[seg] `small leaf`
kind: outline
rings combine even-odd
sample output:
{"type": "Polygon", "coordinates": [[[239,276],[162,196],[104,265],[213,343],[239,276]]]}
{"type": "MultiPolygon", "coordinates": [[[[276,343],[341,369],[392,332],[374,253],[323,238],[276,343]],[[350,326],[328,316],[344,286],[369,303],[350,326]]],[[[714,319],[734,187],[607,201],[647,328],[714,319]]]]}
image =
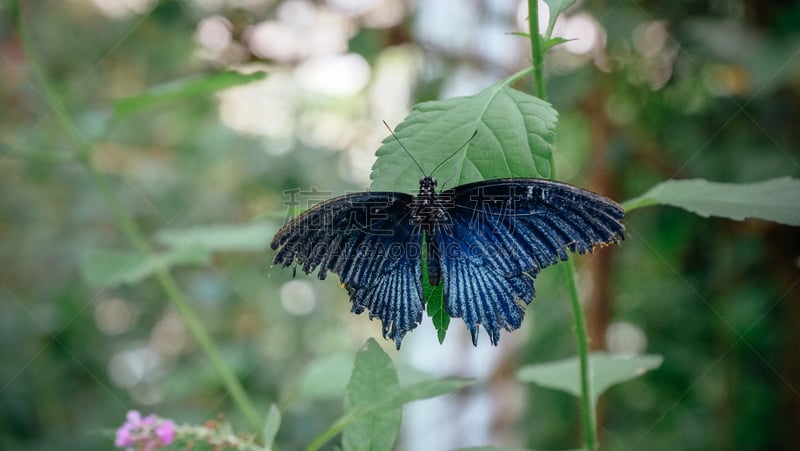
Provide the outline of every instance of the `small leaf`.
{"type": "Polygon", "coordinates": [[[467,386],[473,384],[475,380],[458,378],[447,378],[440,380],[427,380],[407,385],[394,387],[386,392],[383,397],[377,398],[370,403],[362,405],[340,418],[327,430],[314,439],[308,447],[310,449],[317,449],[352,422],[365,417],[371,416],[375,412],[402,406],[403,404],[413,401],[442,395],[467,386]]]}
{"type": "Polygon", "coordinates": [[[561,44],[572,41],[577,39],[568,39],[560,37],[556,37],[541,41],[542,45],[543,53],[554,47],[561,44]]]}
{"type": "Polygon", "coordinates": [[[445,338],[450,322],[450,318],[445,308],[443,290],[443,283],[436,286],[430,286],[426,255],[427,257],[426,245],[423,243],[422,254],[422,276],[423,298],[427,314],[432,320],[434,326],[437,331],[438,339],[441,345],[445,338]]]}
{"type": "MultiPolygon", "coordinates": [[[[507,81],[502,81],[474,95],[417,104],[409,115],[396,127],[395,134],[428,174],[440,179],[439,189],[487,179],[510,177],[549,177],[551,172],[550,161],[557,117],[556,111],[545,101],[506,86],[507,81]],[[435,174],[430,173],[441,163],[435,174]],[[463,146],[462,150],[454,155],[463,146]]],[[[417,192],[421,174],[419,168],[393,137],[389,135],[377,151],[377,159],[372,169],[372,190],[377,191],[417,192]]]]}
{"type": "Polygon", "coordinates": [[[357,356],[352,375],[347,387],[347,397],[345,403],[345,414],[341,417],[327,430],[318,436],[308,445],[308,449],[317,449],[340,432],[344,431],[343,444],[344,449],[352,449],[355,445],[360,449],[392,449],[399,427],[401,408],[405,403],[441,395],[473,384],[475,380],[458,378],[434,379],[429,375],[416,369],[404,369],[404,386],[398,383],[398,376],[390,359],[373,339],[369,339],[357,356]],[[375,434],[384,434],[384,437],[374,437],[375,434]],[[361,443],[355,440],[366,440],[361,443]]]}
{"type": "Polygon", "coordinates": [[[180,230],[166,229],[156,233],[155,238],[160,244],[172,247],[201,247],[211,252],[262,251],[268,248],[272,235],[276,232],[273,227],[264,223],[249,223],[251,224],[231,225],[225,224],[201,226],[180,230]]]}
{"type": "Polygon", "coordinates": [[[81,263],[81,272],[88,285],[95,287],[111,287],[123,284],[132,284],[142,280],[160,270],[165,270],[178,265],[206,265],[210,263],[211,257],[204,249],[195,247],[178,247],[162,253],[147,255],[130,251],[100,249],[87,252],[84,256],[81,263]]]}
{"type": "MultiPolygon", "coordinates": [[[[662,362],[662,357],[658,355],[622,356],[603,353],[591,353],[590,358],[590,381],[595,404],[599,396],[611,386],[637,377],[660,366],[662,362]]],[[[518,371],[517,376],[521,381],[534,383],[541,386],[567,392],[577,397],[581,396],[579,361],[577,357],[559,361],[525,366],[518,371]]]]}
{"type": "MultiPolygon", "coordinates": [[[[492,446],[482,446],[478,447],[460,448],[453,451],[532,451],[532,450],[520,448],[495,447],[492,446]]],[[[562,450],[565,451],[570,451],[568,450],[562,450]]],[[[576,451],[581,451],[579,450],[573,450],[576,451]]]]}
{"type": "Polygon", "coordinates": [[[353,369],[354,362],[351,356],[339,354],[324,357],[313,361],[305,370],[301,378],[298,390],[298,396],[307,399],[333,399],[342,397],[348,384],[348,380],[353,369]]]}
{"type": "Polygon", "coordinates": [[[548,7],[549,11],[548,30],[553,30],[555,23],[560,15],[570,7],[575,4],[577,0],[544,0],[548,7]]]}
{"type": "Polygon", "coordinates": [[[269,449],[271,448],[280,426],[281,422],[281,414],[278,408],[275,404],[271,404],[267,416],[262,432],[262,437],[264,448],[269,449]]]}
{"type": "MultiPolygon", "coordinates": [[[[376,401],[385,398],[387,392],[399,387],[397,373],[391,360],[374,339],[369,339],[356,357],[354,368],[347,386],[344,405],[345,415],[351,414],[376,401]]],[[[392,405],[382,409],[376,409],[369,415],[360,415],[348,423],[343,432],[342,445],[345,450],[389,450],[393,449],[401,421],[401,405],[392,405]]]]}
{"type": "Polygon", "coordinates": [[[623,207],[628,211],[647,206],[662,204],[679,207],[704,217],[716,216],[739,220],[747,218],[757,218],[795,226],[800,225],[800,179],[785,177],[754,183],[722,183],[712,182],[702,179],[678,180],[669,180],[658,184],[640,196],[624,203],[623,207]]]}
{"type": "Polygon", "coordinates": [[[521,37],[526,38],[526,39],[530,37],[530,35],[529,33],[521,32],[508,32],[510,33],[505,33],[507,34],[521,37]]]}
{"type": "Polygon", "coordinates": [[[246,74],[235,71],[224,71],[211,74],[196,76],[177,80],[164,84],[155,86],[136,96],[115,99],[113,103],[116,116],[125,116],[137,111],[157,104],[184,98],[190,98],[207,95],[227,88],[248,83],[266,78],[267,73],[262,71],[246,74]]]}

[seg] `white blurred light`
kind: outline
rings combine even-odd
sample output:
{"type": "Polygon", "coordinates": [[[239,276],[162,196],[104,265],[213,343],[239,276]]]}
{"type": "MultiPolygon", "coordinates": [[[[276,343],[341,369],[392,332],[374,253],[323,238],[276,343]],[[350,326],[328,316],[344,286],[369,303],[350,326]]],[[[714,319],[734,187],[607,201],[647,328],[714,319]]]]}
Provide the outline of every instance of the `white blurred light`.
{"type": "Polygon", "coordinates": [[[418,2],[416,16],[413,25],[413,31],[419,41],[445,50],[456,51],[465,51],[473,40],[473,28],[479,21],[479,13],[476,6],[473,2],[463,2],[459,0],[436,0],[438,1],[418,2]]]}
{"type": "MultiPolygon", "coordinates": [[[[528,2],[525,0],[520,0],[517,10],[517,24],[520,31],[527,33],[529,32],[528,14],[528,2]]],[[[542,35],[546,32],[550,16],[549,6],[543,1],[539,0],[538,4],[539,30],[542,35]]]]}
{"type": "Polygon", "coordinates": [[[666,22],[662,21],[654,21],[640,24],[633,30],[633,44],[639,53],[646,56],[653,56],[663,51],[669,40],[669,33],[666,26],[666,22]]]}
{"type": "Polygon", "coordinates": [[[262,22],[248,29],[245,36],[251,51],[258,56],[283,61],[301,60],[310,56],[338,54],[346,51],[350,37],[355,33],[356,29],[349,19],[342,14],[323,7],[319,8],[307,1],[291,0],[280,5],[276,14],[277,20],[262,22]]]}
{"type": "Polygon", "coordinates": [[[401,23],[405,15],[405,3],[400,0],[379,0],[375,5],[363,14],[362,19],[365,26],[369,28],[389,28],[397,25],[401,23]]]}
{"type": "Polygon", "coordinates": [[[674,61],[678,52],[678,47],[671,38],[665,21],[653,21],[638,25],[633,32],[633,42],[636,50],[643,56],[637,66],[637,74],[650,85],[651,89],[658,89],[664,86],[672,76],[674,61]]]}
{"type": "Polygon", "coordinates": [[[466,64],[462,64],[453,71],[451,76],[446,79],[441,88],[439,94],[439,99],[446,99],[461,96],[471,95],[492,84],[497,81],[497,77],[484,71],[475,68],[474,66],[466,64]]]}
{"type": "Polygon", "coordinates": [[[211,16],[200,21],[195,32],[194,38],[197,43],[205,49],[213,53],[218,54],[225,50],[230,44],[232,40],[232,24],[225,18],[221,16],[211,16]]]}
{"type": "Polygon", "coordinates": [[[313,311],[316,305],[316,297],[313,288],[309,282],[293,280],[284,284],[280,293],[281,304],[290,314],[298,316],[306,315],[313,311]]]}
{"type": "Polygon", "coordinates": [[[159,360],[159,356],[152,348],[145,346],[139,347],[116,353],[109,362],[108,366],[108,370],[111,381],[117,386],[125,388],[131,388],[144,381],[158,368],[159,360]]]}
{"type": "Polygon", "coordinates": [[[580,12],[572,16],[565,17],[563,28],[558,35],[571,40],[563,44],[564,48],[571,53],[582,55],[591,53],[601,42],[602,29],[594,17],[584,12],[580,12]]]}
{"type": "Polygon", "coordinates": [[[246,35],[250,50],[256,55],[262,58],[270,58],[281,61],[289,60],[298,56],[299,50],[298,42],[299,38],[291,27],[284,23],[276,21],[265,21],[249,29],[246,35]]]}
{"type": "MultiPolygon", "coordinates": [[[[523,45],[526,41],[520,37],[507,34],[508,28],[507,23],[499,20],[485,21],[476,27],[474,49],[477,56],[494,66],[507,67],[516,67],[524,50],[523,45]]],[[[531,57],[528,53],[527,58],[531,57]]]]}
{"type": "Polygon", "coordinates": [[[313,110],[302,113],[299,122],[299,138],[305,145],[311,148],[317,148],[327,150],[340,150],[346,147],[354,138],[355,133],[353,119],[338,113],[326,110],[313,110]]]}
{"type": "Polygon", "coordinates": [[[205,12],[210,12],[226,10],[244,10],[256,13],[263,11],[264,7],[274,3],[277,0],[183,0],[183,3],[189,3],[192,5],[205,12]]]}
{"type": "Polygon", "coordinates": [[[97,9],[106,16],[113,19],[123,19],[134,16],[146,14],[152,7],[156,0],[91,0],[97,9]]]}
{"type": "Polygon", "coordinates": [[[415,46],[406,45],[388,48],[381,51],[375,61],[372,79],[368,89],[368,99],[373,117],[379,118],[393,124],[400,121],[410,110],[411,94],[411,88],[415,80],[418,69],[421,65],[421,51],[415,46]]]}
{"type": "Polygon", "coordinates": [[[365,12],[370,9],[375,7],[381,0],[327,0],[326,2],[332,7],[349,15],[357,15],[365,12]]]}
{"type": "Polygon", "coordinates": [[[279,5],[276,13],[276,17],[283,22],[302,27],[307,27],[313,25],[317,12],[317,7],[312,3],[306,0],[289,0],[283,2],[279,5]]]}
{"type": "Polygon", "coordinates": [[[163,391],[154,384],[147,383],[145,384],[141,384],[129,389],[129,393],[134,400],[140,404],[149,405],[154,405],[162,401],[164,397],[163,391]]]}
{"type": "Polygon", "coordinates": [[[348,151],[346,159],[341,160],[340,174],[346,179],[358,186],[368,187],[370,183],[370,178],[371,168],[376,160],[375,152],[380,143],[384,135],[372,135],[373,139],[374,145],[366,145],[363,143],[352,146],[348,151]]]}
{"type": "Polygon", "coordinates": [[[186,349],[188,342],[188,337],[185,324],[175,312],[168,311],[156,324],[151,333],[151,342],[154,348],[163,356],[176,356],[186,349]]]}
{"type": "Polygon", "coordinates": [[[351,54],[326,56],[310,58],[301,64],[295,71],[297,82],[302,88],[335,97],[346,97],[354,95],[363,89],[369,80],[371,70],[368,62],[359,54],[349,53],[351,54]]]}
{"type": "Polygon", "coordinates": [[[124,300],[117,298],[112,298],[101,301],[94,310],[94,316],[95,322],[99,330],[107,335],[118,335],[130,329],[134,323],[138,312],[131,304],[124,300]]]}
{"type": "MultiPolygon", "coordinates": [[[[290,74],[276,70],[268,70],[270,74],[266,79],[227,89],[219,93],[220,103],[219,109],[221,120],[225,125],[240,133],[248,135],[266,136],[280,141],[291,137],[294,131],[294,113],[296,102],[296,88],[290,74]]],[[[263,67],[256,67],[253,69],[266,69],[263,67]]]]}
{"type": "Polygon", "coordinates": [[[646,350],[647,344],[647,339],[645,334],[642,329],[635,325],[627,322],[616,322],[609,325],[606,331],[605,336],[607,347],[610,353],[615,354],[641,354],[646,350]]]}

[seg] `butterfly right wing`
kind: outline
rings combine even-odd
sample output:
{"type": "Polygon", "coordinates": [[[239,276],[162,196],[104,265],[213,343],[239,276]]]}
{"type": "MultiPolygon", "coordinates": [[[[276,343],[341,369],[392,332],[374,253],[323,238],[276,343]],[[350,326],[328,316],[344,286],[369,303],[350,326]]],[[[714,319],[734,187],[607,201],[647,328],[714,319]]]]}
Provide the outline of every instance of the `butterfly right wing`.
{"type": "Polygon", "coordinates": [[[435,238],[441,261],[446,307],[450,316],[463,318],[472,335],[473,342],[477,341],[478,326],[482,325],[487,331],[493,344],[497,343],[501,329],[512,330],[520,327],[524,312],[524,305],[530,303],[535,294],[533,280],[540,269],[568,258],[567,250],[582,254],[623,239],[624,227],[621,222],[624,212],[621,207],[609,199],[564,183],[540,179],[501,179],[470,183],[440,193],[439,199],[446,211],[446,219],[436,224],[435,238]]]}
{"type": "Polygon", "coordinates": [[[421,230],[413,219],[410,207],[413,197],[403,193],[381,192],[365,192],[351,194],[328,200],[309,209],[285,225],[275,236],[271,244],[272,249],[278,249],[272,261],[285,267],[294,264],[300,265],[307,275],[319,267],[318,278],[324,279],[328,271],[338,275],[342,284],[347,290],[353,304],[352,311],[358,314],[368,309],[371,318],[378,317],[382,321],[384,337],[393,339],[399,349],[404,334],[415,328],[421,320],[423,310],[420,267],[421,230]]]}

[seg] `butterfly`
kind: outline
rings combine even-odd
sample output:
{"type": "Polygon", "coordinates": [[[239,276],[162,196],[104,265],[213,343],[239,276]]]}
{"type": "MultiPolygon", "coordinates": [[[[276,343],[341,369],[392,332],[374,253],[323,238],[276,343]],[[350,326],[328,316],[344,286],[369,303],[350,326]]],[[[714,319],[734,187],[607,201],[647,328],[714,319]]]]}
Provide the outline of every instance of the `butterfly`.
{"type": "Polygon", "coordinates": [[[444,305],[448,316],[463,319],[476,346],[481,325],[486,330],[493,345],[498,343],[501,328],[511,331],[520,327],[526,307],[535,297],[534,280],[540,269],[568,258],[567,250],[581,254],[624,239],[623,208],[615,202],[592,192],[565,183],[535,178],[513,178],[485,180],[436,191],[437,180],[427,175],[417,163],[423,173],[416,196],[399,192],[363,192],[348,194],[319,203],[284,225],[272,239],[273,263],[287,267],[296,264],[308,275],[317,269],[320,281],[330,272],[338,275],[352,302],[352,312],[358,314],[368,310],[370,319],[381,319],[383,337],[394,340],[399,350],[405,335],[421,322],[424,305],[422,282],[423,249],[426,256],[428,279],[432,286],[443,285],[444,305]]]}

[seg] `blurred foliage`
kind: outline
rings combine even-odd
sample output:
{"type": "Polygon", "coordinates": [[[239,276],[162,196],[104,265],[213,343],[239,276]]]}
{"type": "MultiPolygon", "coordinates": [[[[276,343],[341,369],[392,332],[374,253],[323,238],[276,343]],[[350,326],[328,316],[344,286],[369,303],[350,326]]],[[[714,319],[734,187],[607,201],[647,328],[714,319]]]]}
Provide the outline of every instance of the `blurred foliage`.
{"type": "MultiPolygon", "coordinates": [[[[279,226],[281,220],[255,218],[284,213],[284,190],[301,187],[337,193],[366,187],[372,155],[384,134],[379,119],[400,120],[410,104],[459,92],[454,80],[479,79],[465,94],[471,94],[529,64],[527,50],[500,61],[471,47],[465,49],[439,44],[422,31],[423,14],[409,9],[401,21],[385,27],[371,25],[364,14],[346,13],[354,28],[343,50],[362,55],[375,74],[389,72],[411,84],[406,96],[392,84],[373,83],[344,98],[298,90],[278,92],[293,102],[252,110],[249,117],[271,130],[262,134],[227,126],[226,94],[201,85],[196,94],[114,117],[114,106],[153,87],[240,67],[244,74],[266,69],[266,82],[298,79],[304,57],[278,59],[248,51],[249,28],[265,20],[286,20],[285,2],[159,2],[139,13],[102,14],[97,0],[22,2],[23,18],[44,67],[90,149],[91,160],[110,180],[125,209],[163,255],[193,243],[221,242],[206,264],[176,268],[175,276],[265,419],[273,401],[282,409],[275,447],[298,450],[343,414],[342,398],[302,396],[310,364],[330,355],[352,357],[367,337],[380,335],[379,324],[349,313],[347,296],[332,280],[324,283],[300,277],[290,284],[291,271],[268,271],[271,254],[264,251],[263,232],[279,226]],[[199,25],[216,14],[230,23],[231,43],[211,58],[196,39],[199,25]],[[387,111],[374,98],[396,99],[406,103],[387,111]]],[[[238,431],[246,428],[220,381],[153,279],[129,279],[94,287],[82,277],[81,264],[104,250],[132,250],[101,194],[78,162],[52,105],[46,103],[3,4],[0,9],[0,193],[0,449],[109,449],[112,431],[131,407],[198,425],[224,414],[238,431]]],[[[612,348],[614,324],[632,324],[646,336],[646,352],[664,356],[663,365],[644,377],[612,389],[599,401],[603,449],[790,449],[800,442],[800,359],[799,235],[797,229],[756,220],[705,219],[668,207],[637,210],[628,216],[626,244],[578,261],[590,310],[601,326],[593,343],[612,348]],[[593,279],[600,261],[609,277],[593,279]]],[[[605,50],[575,55],[558,45],[547,60],[549,100],[559,113],[556,143],[558,177],[621,200],[634,198],[666,178],[701,178],[722,182],[753,182],[800,174],[800,8],[798,2],[685,1],[585,2],[566,14],[590,13],[607,32],[605,50]]],[[[544,271],[537,279],[538,298],[527,311],[529,340],[509,362],[515,367],[561,359],[575,354],[565,290],[557,271],[544,271]]],[[[563,448],[581,444],[576,403],[567,395],[529,385],[524,405],[510,428],[522,447],[563,448]]],[[[474,10],[473,27],[499,17],[487,2],[453,2],[453,12],[474,10]]],[[[237,91],[254,106],[276,91],[237,91]]],[[[506,21],[489,36],[516,31],[512,19],[506,21]]],[[[500,368],[489,384],[514,376],[500,368]]],[[[530,92],[529,79],[514,87],[530,92]]],[[[337,9],[319,0],[314,8],[337,9]]]]}

